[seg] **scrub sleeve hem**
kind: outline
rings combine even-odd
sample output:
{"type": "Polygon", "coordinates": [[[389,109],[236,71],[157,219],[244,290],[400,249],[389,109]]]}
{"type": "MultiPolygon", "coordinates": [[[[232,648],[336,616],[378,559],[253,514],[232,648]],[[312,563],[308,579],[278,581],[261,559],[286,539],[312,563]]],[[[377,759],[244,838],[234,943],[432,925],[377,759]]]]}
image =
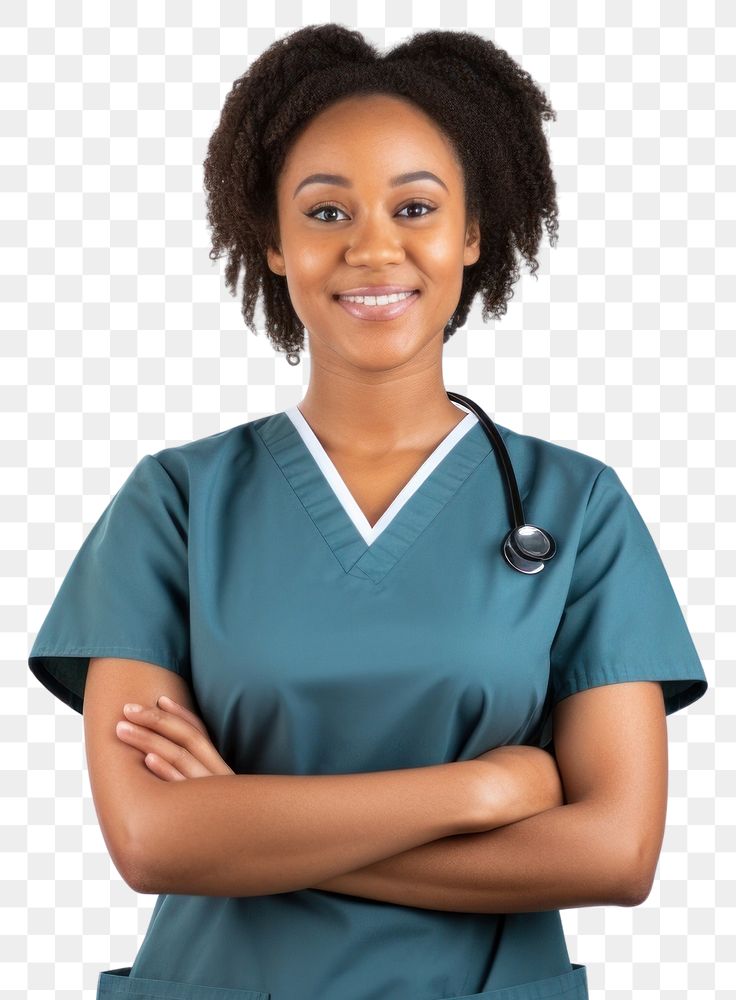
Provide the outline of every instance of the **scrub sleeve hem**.
{"type": "Polygon", "coordinates": [[[572,665],[568,666],[563,683],[558,686],[553,700],[555,704],[571,695],[593,687],[633,681],[657,681],[661,683],[667,716],[687,707],[703,696],[707,689],[707,681],[697,675],[703,671],[699,663],[689,660],[676,664],[660,661],[640,662],[629,665],[619,663],[605,664],[600,663],[572,665]]]}
{"type": "Polygon", "coordinates": [[[181,658],[161,649],[119,645],[84,645],[60,649],[49,647],[35,648],[28,661],[31,672],[51,694],[58,698],[79,714],[83,714],[83,694],[90,658],[109,657],[140,660],[161,666],[183,677],[188,681],[189,672],[187,666],[181,658]]]}

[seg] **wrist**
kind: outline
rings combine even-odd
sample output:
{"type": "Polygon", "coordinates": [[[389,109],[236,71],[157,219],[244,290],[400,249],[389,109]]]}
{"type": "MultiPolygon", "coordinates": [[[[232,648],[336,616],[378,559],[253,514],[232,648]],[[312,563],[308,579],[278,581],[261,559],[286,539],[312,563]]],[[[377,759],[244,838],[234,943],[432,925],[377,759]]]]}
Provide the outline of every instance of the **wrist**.
{"type": "Polygon", "coordinates": [[[493,825],[492,818],[498,810],[499,792],[494,786],[498,779],[497,773],[500,769],[494,768],[491,762],[478,759],[470,759],[446,765],[452,769],[448,781],[452,782],[453,788],[461,790],[462,800],[461,806],[456,805],[454,814],[455,824],[452,834],[464,834],[482,832],[491,829],[493,825]]]}
{"type": "Polygon", "coordinates": [[[564,801],[561,782],[555,759],[545,751],[535,747],[522,745],[516,746],[510,745],[497,748],[490,754],[475,760],[483,769],[480,774],[481,784],[481,828],[487,831],[517,822],[553,807],[562,805],[564,801]]]}

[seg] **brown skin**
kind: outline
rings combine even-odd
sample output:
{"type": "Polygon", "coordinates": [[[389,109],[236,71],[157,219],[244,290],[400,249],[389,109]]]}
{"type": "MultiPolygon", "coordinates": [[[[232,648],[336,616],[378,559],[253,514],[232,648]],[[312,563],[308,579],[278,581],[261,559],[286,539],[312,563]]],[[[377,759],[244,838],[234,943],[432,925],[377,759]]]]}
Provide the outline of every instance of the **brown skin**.
{"type": "Polygon", "coordinates": [[[277,184],[280,247],[267,251],[270,269],[285,277],[294,308],[307,330],[311,364],[309,387],[299,407],[371,523],[375,522],[436,445],[467,415],[447,398],[442,375],[443,330],[460,298],[464,267],[476,263],[480,253],[478,222],[465,220],[463,171],[450,145],[429,117],[406,101],[385,95],[361,95],[343,99],[313,119],[291,148],[277,184]],[[404,316],[383,323],[352,318],[332,297],[341,290],[375,284],[398,284],[420,289],[420,298],[404,316]],[[341,174],[353,182],[351,187],[312,182],[293,195],[300,182],[312,173],[341,174]],[[425,178],[392,188],[391,177],[416,170],[431,170],[448,188],[425,178]]]}
{"type": "MultiPolygon", "coordinates": [[[[422,767],[344,775],[232,774],[204,733],[183,720],[172,730],[173,714],[155,709],[156,699],[163,693],[194,712],[191,693],[183,677],[154,663],[139,660],[91,657],[84,695],[85,742],[92,795],[107,848],[120,874],[136,891],[221,896],[258,895],[306,888],[439,838],[485,829],[487,808],[479,793],[479,772],[485,766],[472,760],[422,767]],[[162,780],[147,763],[148,752],[170,755],[176,769],[192,780],[162,780]],[[131,737],[117,732],[116,724],[126,717],[124,703],[140,703],[147,711],[131,737]],[[172,836],[172,831],[186,831],[186,836],[172,836]],[[390,808],[393,821],[384,821],[390,808]]],[[[536,803],[521,816],[538,811],[536,803]]]]}
{"type": "MultiPolygon", "coordinates": [[[[138,891],[238,895],[316,888],[419,907],[471,912],[514,912],[602,904],[634,905],[648,896],[662,843],[667,798],[667,733],[661,687],[653,681],[605,685],[566,698],[553,711],[557,761],[533,747],[499,748],[478,760],[396,772],[333,776],[233,775],[210,742],[183,679],[151,663],[92,659],[85,695],[85,724],[92,789],[109,848],[138,891]],[[124,701],[137,701],[146,707],[130,736],[114,731],[124,701]],[[154,708],[159,693],[169,694],[182,708],[154,708]],[[172,853],[169,830],[187,829],[172,853]]],[[[371,523],[375,522],[425,458],[466,414],[447,398],[442,376],[442,332],[459,299],[464,268],[479,259],[479,232],[465,217],[462,173],[450,147],[430,119],[407,102],[380,94],[342,99],[313,120],[293,145],[278,182],[279,246],[268,251],[269,267],[286,277],[293,306],[309,333],[311,382],[300,408],[371,523]],[[354,320],[331,298],[336,291],[379,282],[419,287],[422,295],[405,317],[385,323],[354,320]],[[353,187],[309,185],[293,198],[295,186],[308,174],[328,171],[349,177],[353,187]],[[448,189],[424,179],[391,189],[389,177],[422,168],[438,174],[448,189]],[[306,217],[321,201],[336,206],[316,219],[306,217]],[[417,200],[432,204],[434,212],[406,207],[417,200]]]]}
{"type": "MultiPolygon", "coordinates": [[[[456,795],[459,785],[451,769],[480,763],[487,788],[485,818],[476,819],[476,829],[438,837],[369,864],[319,880],[294,881],[316,865],[340,867],[345,861],[320,849],[328,834],[317,824],[317,832],[299,825],[305,816],[313,821],[327,805],[303,784],[311,778],[286,778],[292,785],[267,789],[272,776],[236,776],[256,782],[242,791],[227,780],[232,771],[215,750],[180,678],[173,678],[184,694],[180,702],[122,712],[133,725],[131,733],[117,732],[136,754],[123,753],[123,773],[140,760],[166,784],[192,793],[169,801],[154,789],[143,789],[158,813],[146,832],[146,843],[160,842],[158,863],[136,887],[139,891],[218,895],[243,895],[314,888],[418,907],[469,912],[520,912],[601,904],[638,905],[649,895],[662,842],[667,793],[667,735],[660,684],[651,681],[603,685],[564,699],[554,710],[559,773],[551,755],[532,746],[502,746],[460,764],[403,772],[410,786],[434,773],[428,787],[439,784],[456,795]],[[275,851],[254,850],[244,831],[260,826],[265,843],[278,842],[275,851]],[[191,836],[171,851],[169,830],[185,825],[191,836]],[[207,785],[190,779],[224,774],[225,784],[207,785]],[[272,806],[259,815],[252,807],[267,800],[273,794],[272,806]]],[[[334,839],[334,822],[354,823],[357,837],[366,837],[366,818],[378,810],[379,829],[386,829],[380,802],[394,796],[397,771],[372,774],[372,786],[356,784],[354,797],[344,795],[345,786],[323,789],[330,804],[330,832],[334,839]],[[378,803],[366,811],[366,795],[376,795],[378,803]]],[[[426,828],[427,798],[402,801],[401,819],[426,828]]],[[[163,668],[141,663],[137,668],[165,674],[163,668]]],[[[113,785],[93,775],[91,787],[113,785]]],[[[343,782],[360,776],[342,775],[343,782]]]]}

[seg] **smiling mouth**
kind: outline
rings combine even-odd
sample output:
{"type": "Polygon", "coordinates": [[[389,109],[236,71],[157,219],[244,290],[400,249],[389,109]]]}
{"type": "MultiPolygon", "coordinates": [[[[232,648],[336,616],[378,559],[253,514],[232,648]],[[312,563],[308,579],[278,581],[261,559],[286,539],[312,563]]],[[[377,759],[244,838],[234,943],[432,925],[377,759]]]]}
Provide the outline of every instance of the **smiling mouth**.
{"type": "MultiPolygon", "coordinates": [[[[397,300],[381,304],[371,304],[365,301],[354,301],[358,296],[348,297],[333,294],[333,299],[352,317],[362,321],[377,322],[394,320],[402,316],[411,308],[421,294],[418,289],[413,289],[409,295],[405,294],[397,300]]],[[[366,296],[363,298],[374,299],[378,296],[366,296]]]]}
{"type": "MultiPolygon", "coordinates": [[[[354,295],[336,294],[332,297],[337,301],[343,300],[348,301],[353,301],[357,299],[363,299],[370,298],[374,299],[387,297],[387,294],[373,296],[366,293],[362,295],[354,295]]],[[[408,289],[404,292],[398,293],[389,293],[392,295],[400,295],[402,298],[407,297],[407,292],[414,294],[419,294],[419,289],[408,289]]]]}

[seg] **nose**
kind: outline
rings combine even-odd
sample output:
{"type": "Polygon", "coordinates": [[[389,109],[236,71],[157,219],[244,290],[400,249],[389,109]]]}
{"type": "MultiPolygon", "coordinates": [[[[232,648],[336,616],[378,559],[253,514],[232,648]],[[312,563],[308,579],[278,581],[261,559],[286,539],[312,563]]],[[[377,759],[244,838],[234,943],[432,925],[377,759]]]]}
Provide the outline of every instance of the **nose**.
{"type": "Polygon", "coordinates": [[[373,267],[377,269],[383,264],[395,262],[399,263],[404,259],[405,253],[401,239],[395,228],[388,223],[380,221],[365,221],[361,226],[354,230],[344,254],[346,262],[354,266],[362,265],[373,267]]]}

